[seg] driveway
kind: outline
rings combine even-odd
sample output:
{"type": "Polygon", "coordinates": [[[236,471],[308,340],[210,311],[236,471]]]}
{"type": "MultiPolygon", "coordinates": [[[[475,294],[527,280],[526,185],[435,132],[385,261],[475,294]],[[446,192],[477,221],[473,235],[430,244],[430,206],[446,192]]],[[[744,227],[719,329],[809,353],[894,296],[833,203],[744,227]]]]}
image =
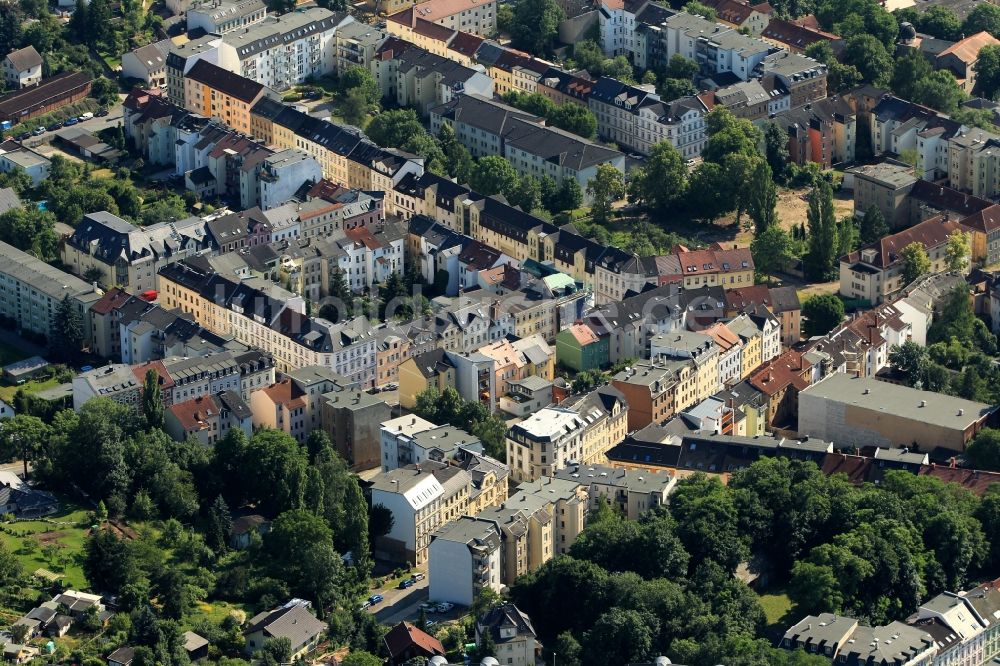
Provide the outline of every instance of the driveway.
{"type": "Polygon", "coordinates": [[[414,619],[418,614],[420,604],[428,600],[429,579],[426,577],[409,588],[404,590],[396,588],[383,591],[384,600],[371,608],[369,610],[381,624],[394,625],[401,621],[414,619]]]}
{"type": "Polygon", "coordinates": [[[37,137],[33,136],[23,142],[26,147],[34,149],[38,147],[50,144],[55,137],[63,131],[75,128],[83,129],[95,135],[107,128],[114,127],[123,122],[123,107],[119,104],[109,110],[109,115],[105,117],[95,117],[86,121],[82,121],[68,128],[52,131],[47,131],[43,134],[37,137]]]}

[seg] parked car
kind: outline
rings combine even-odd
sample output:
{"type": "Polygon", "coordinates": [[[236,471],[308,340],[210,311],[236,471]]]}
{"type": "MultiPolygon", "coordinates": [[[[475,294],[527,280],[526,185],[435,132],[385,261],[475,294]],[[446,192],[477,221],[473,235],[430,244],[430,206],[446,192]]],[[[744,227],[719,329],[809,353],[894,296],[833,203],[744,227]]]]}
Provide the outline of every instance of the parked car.
{"type": "Polygon", "coordinates": [[[94,113],[90,112],[84,112],[86,113],[80,115],[79,118],[80,121],[90,120],[90,119],[94,118],[94,113]]]}
{"type": "Polygon", "coordinates": [[[430,628],[436,625],[438,623],[434,620],[427,620],[425,624],[425,628],[430,628]]]}
{"type": "Polygon", "coordinates": [[[416,582],[412,579],[401,580],[398,585],[398,589],[407,589],[413,586],[416,582]]]}
{"type": "Polygon", "coordinates": [[[396,383],[388,383],[390,384],[386,384],[383,388],[383,391],[390,391],[397,390],[398,388],[398,384],[396,383]]]}
{"type": "Polygon", "coordinates": [[[79,120],[75,117],[73,117],[66,119],[63,123],[63,127],[68,127],[73,125],[78,124],[79,120]]]}
{"type": "Polygon", "coordinates": [[[423,602],[419,608],[427,613],[437,613],[437,604],[432,602],[423,602]]]}
{"type": "Polygon", "coordinates": [[[108,115],[109,115],[109,110],[105,108],[103,108],[96,112],[95,115],[97,117],[104,117],[108,115]]]}
{"type": "Polygon", "coordinates": [[[413,578],[416,582],[417,581],[423,580],[425,578],[425,574],[420,572],[413,574],[413,578]]]}
{"type": "Polygon", "coordinates": [[[31,134],[27,132],[20,134],[15,138],[19,141],[23,141],[29,139],[31,136],[31,134]]]}
{"type": "Polygon", "coordinates": [[[366,610],[370,608],[372,604],[368,601],[366,601],[361,604],[360,609],[362,611],[366,610]]]}
{"type": "Polygon", "coordinates": [[[313,100],[318,99],[322,97],[322,93],[316,90],[312,90],[305,93],[305,98],[313,100]]]}
{"type": "Polygon", "coordinates": [[[62,127],[62,123],[52,123],[54,124],[50,124],[47,128],[48,131],[55,131],[61,128],[62,127]]]}
{"type": "Polygon", "coordinates": [[[437,604],[438,612],[445,613],[453,609],[455,605],[449,602],[441,602],[437,604]]]}
{"type": "Polygon", "coordinates": [[[379,594],[372,594],[368,599],[370,605],[374,605],[380,602],[384,599],[383,595],[379,594]]]}
{"type": "Polygon", "coordinates": [[[43,127],[38,127],[30,133],[34,136],[39,136],[45,133],[46,129],[43,127]]]}

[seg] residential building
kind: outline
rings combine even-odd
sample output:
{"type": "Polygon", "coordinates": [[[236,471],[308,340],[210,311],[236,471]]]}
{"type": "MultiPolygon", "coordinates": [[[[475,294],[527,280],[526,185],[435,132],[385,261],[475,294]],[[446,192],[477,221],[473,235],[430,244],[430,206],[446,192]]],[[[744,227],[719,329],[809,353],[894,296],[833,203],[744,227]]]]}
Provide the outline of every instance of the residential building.
{"type": "Polygon", "coordinates": [[[201,396],[171,405],[164,413],[164,429],[175,441],[185,441],[191,437],[206,446],[212,446],[227,435],[234,428],[240,430],[248,437],[252,434],[252,421],[250,408],[237,392],[226,391],[213,395],[201,396]]]}
{"type": "Polygon", "coordinates": [[[441,527],[433,536],[429,548],[429,594],[432,599],[470,607],[480,590],[489,589],[499,593],[502,585],[501,542],[500,530],[494,521],[464,516],[441,527]]]}
{"type": "Polygon", "coordinates": [[[514,481],[534,481],[543,476],[550,476],[572,462],[592,463],[600,461],[604,453],[625,437],[628,421],[628,404],[620,392],[612,388],[604,387],[583,396],[579,396],[557,407],[546,407],[511,427],[506,436],[507,458],[514,481]]]}
{"type": "Polygon", "coordinates": [[[594,85],[588,97],[588,104],[598,121],[598,133],[600,137],[645,155],[649,154],[655,144],[666,141],[679,151],[685,159],[699,157],[707,141],[707,129],[703,118],[709,110],[699,97],[694,96],[681,98],[668,102],[661,101],[658,95],[641,87],[632,86],[609,77],[601,77],[594,85]]]}
{"type": "Polygon", "coordinates": [[[122,77],[141,81],[144,87],[166,90],[167,84],[167,77],[166,62],[168,53],[174,42],[168,39],[139,47],[123,54],[121,58],[122,77]]]}
{"type": "Polygon", "coordinates": [[[467,147],[475,156],[490,155],[502,155],[520,174],[537,178],[548,176],[559,183],[567,179],[576,180],[582,191],[586,191],[587,184],[595,177],[599,166],[606,163],[624,173],[624,154],[586,140],[563,130],[544,126],[544,120],[521,112],[486,98],[466,94],[459,96],[447,103],[430,109],[432,131],[437,134],[443,124],[452,125],[458,141],[467,147]]]}
{"type": "Polygon", "coordinates": [[[664,471],[653,471],[646,473],[640,471],[615,468],[600,464],[588,465],[573,465],[555,473],[556,478],[580,483],[586,487],[590,510],[595,510],[600,502],[607,502],[620,511],[630,520],[637,520],[647,511],[667,504],[667,498],[677,481],[674,475],[664,471]]]}
{"type": "Polygon", "coordinates": [[[92,81],[90,74],[82,72],[63,72],[42,80],[31,86],[0,95],[0,121],[22,122],[57,110],[67,105],[78,101],[90,93],[92,81]]]}
{"type": "Polygon", "coordinates": [[[213,0],[192,5],[186,12],[187,28],[189,32],[201,29],[207,34],[222,35],[244,29],[264,21],[267,17],[267,8],[263,0],[213,0]]]}
{"type": "Polygon", "coordinates": [[[0,316],[13,323],[17,330],[46,338],[50,336],[55,328],[62,324],[58,319],[62,301],[68,297],[71,309],[76,311],[84,325],[82,332],[84,344],[88,344],[94,338],[89,323],[88,311],[102,296],[102,292],[94,286],[4,242],[0,242],[0,316]]]}
{"type": "Polygon", "coordinates": [[[781,343],[788,348],[800,341],[801,307],[795,287],[785,287],[769,288],[763,285],[726,290],[725,295],[727,316],[735,317],[742,313],[756,314],[762,306],[780,320],[780,329],[781,343]]]}
{"type": "Polygon", "coordinates": [[[799,19],[783,19],[772,16],[766,26],[759,35],[763,41],[796,54],[804,54],[807,48],[813,44],[820,43],[828,43],[837,54],[844,48],[844,41],[840,36],[822,30],[806,23],[799,19]]]}
{"type": "Polygon", "coordinates": [[[335,32],[341,26],[354,21],[346,12],[337,13],[320,7],[312,7],[270,18],[224,35],[218,49],[219,66],[280,92],[303,82],[310,77],[318,77],[335,72],[336,55],[335,32]]]}
{"type": "Polygon", "coordinates": [[[832,663],[855,665],[880,663],[913,666],[928,666],[933,663],[938,647],[931,635],[920,628],[899,622],[893,622],[886,626],[870,627],[860,624],[855,618],[825,613],[818,616],[807,616],[785,633],[780,643],[781,647],[791,650],[800,649],[828,657],[832,663]]]}
{"type": "Polygon", "coordinates": [[[813,99],[803,106],[780,111],[773,119],[789,134],[788,148],[790,161],[802,165],[811,162],[818,163],[825,169],[837,164],[854,161],[857,129],[856,114],[845,100],[839,97],[813,99]]]}
{"type": "Polygon", "coordinates": [[[334,448],[353,469],[360,470],[378,467],[380,463],[380,452],[381,424],[391,418],[390,406],[379,396],[361,390],[331,391],[322,395],[321,406],[322,428],[329,435],[334,448]]]}
{"type": "Polygon", "coordinates": [[[605,336],[598,336],[591,327],[584,323],[575,323],[559,332],[556,337],[556,356],[559,363],[578,372],[594,370],[598,370],[609,365],[609,338],[605,336]]]}
{"type": "Polygon", "coordinates": [[[852,167],[846,171],[854,178],[854,204],[856,216],[865,216],[873,206],[878,208],[890,229],[898,229],[910,226],[909,208],[907,204],[909,192],[919,180],[913,173],[912,168],[906,165],[885,162],[872,165],[863,165],[852,167]]]}
{"type": "Polygon", "coordinates": [[[421,567],[426,564],[431,536],[438,528],[451,522],[467,512],[472,479],[469,473],[457,467],[431,461],[426,463],[410,465],[381,473],[371,480],[372,502],[383,506],[393,514],[393,528],[376,542],[376,548],[384,558],[421,567]]]}
{"type": "Polygon", "coordinates": [[[722,386],[719,376],[719,365],[720,348],[716,345],[713,337],[704,333],[680,330],[653,336],[650,345],[650,358],[655,361],[662,358],[675,359],[690,359],[693,363],[694,379],[691,388],[699,398],[698,402],[718,391],[722,386]]]}
{"type": "Polygon", "coordinates": [[[774,428],[789,426],[800,409],[799,402],[800,393],[808,387],[812,379],[812,363],[803,353],[793,350],[788,350],[776,358],[765,363],[748,378],[749,385],[763,394],[767,401],[766,424],[774,428]]]}
{"type": "Polygon", "coordinates": [[[2,67],[6,85],[8,89],[18,89],[39,84],[42,80],[42,71],[43,61],[41,56],[31,44],[23,48],[12,51],[5,56],[2,67]]]}
{"type": "Polygon", "coordinates": [[[536,375],[530,375],[521,379],[509,380],[507,393],[499,397],[499,409],[508,414],[523,418],[553,403],[553,382],[536,375]]]}
{"type": "Polygon", "coordinates": [[[982,31],[968,36],[962,35],[961,39],[955,42],[948,42],[944,40],[936,40],[915,35],[911,38],[901,35],[900,45],[901,49],[915,49],[923,53],[931,62],[935,69],[945,70],[954,75],[960,87],[968,93],[972,93],[975,86],[975,66],[978,61],[980,51],[985,47],[1000,45],[1000,41],[993,37],[989,32],[982,31]]]}
{"type": "Polygon", "coordinates": [[[137,378],[128,364],[110,364],[106,366],[78,374],[72,379],[73,397],[73,407],[77,412],[88,401],[93,398],[108,398],[115,402],[138,410],[142,393],[142,378],[137,378]]]}
{"type": "Polygon", "coordinates": [[[16,171],[22,172],[29,176],[33,187],[37,187],[40,183],[48,178],[51,165],[50,160],[39,153],[26,147],[21,143],[11,139],[0,142],[0,172],[9,173],[16,171]]]}
{"type": "Polygon", "coordinates": [[[476,619],[476,642],[478,646],[488,633],[496,649],[498,661],[516,666],[530,666],[536,662],[536,652],[537,646],[536,633],[529,617],[512,603],[507,602],[493,607],[482,616],[476,619]]]}
{"type": "Polygon", "coordinates": [[[845,373],[833,373],[800,393],[798,408],[798,433],[834,440],[843,446],[875,445],[885,448],[910,447],[926,451],[939,447],[963,453],[967,444],[984,425],[994,410],[994,406],[877,380],[871,377],[853,377],[845,373]]]}
{"type": "Polygon", "coordinates": [[[91,271],[100,271],[99,284],[116,285],[138,293],[158,289],[157,273],[163,267],[208,248],[205,239],[205,222],[196,217],[139,228],[105,210],[86,214],[61,246],[61,260],[68,269],[81,276],[91,271]]]}
{"type": "Polygon", "coordinates": [[[309,609],[311,603],[298,599],[293,599],[281,607],[260,613],[249,620],[248,624],[243,633],[246,640],[245,653],[249,656],[262,649],[267,639],[288,639],[291,646],[290,658],[302,657],[316,648],[326,631],[327,625],[316,618],[309,609]]]}
{"type": "Polygon", "coordinates": [[[752,5],[748,2],[743,2],[739,0],[710,0],[705,4],[716,12],[718,21],[723,24],[738,29],[744,28],[751,36],[760,37],[762,33],[769,24],[773,10],[768,3],[764,2],[752,5]]]}
{"type": "Polygon", "coordinates": [[[455,367],[443,349],[438,348],[411,357],[402,361],[398,368],[399,385],[398,394],[401,406],[411,410],[415,406],[417,396],[424,391],[432,387],[442,392],[445,388],[456,386],[455,367]]]}
{"type": "Polygon", "coordinates": [[[462,430],[451,425],[437,426],[415,415],[409,415],[386,421],[381,424],[380,448],[383,472],[427,461],[442,461],[452,459],[459,455],[460,449],[482,454],[482,444],[478,439],[462,430]]]}
{"type": "Polygon", "coordinates": [[[805,56],[787,51],[780,50],[767,56],[756,66],[753,75],[759,75],[765,88],[769,90],[780,87],[788,91],[790,98],[790,108],[796,108],[827,97],[827,69],[825,65],[805,56]]]}
{"type": "Polygon", "coordinates": [[[390,14],[387,19],[387,28],[391,33],[407,40],[417,20],[421,19],[454,30],[459,30],[484,37],[493,37],[497,32],[497,13],[498,3],[494,0],[488,0],[481,2],[474,0],[427,0],[396,13],[390,14]]]}
{"type": "Polygon", "coordinates": [[[386,633],[383,640],[389,657],[389,666],[403,666],[416,660],[427,659],[445,656],[445,649],[438,639],[407,622],[403,621],[396,625],[386,633]]]}
{"type": "Polygon", "coordinates": [[[695,289],[701,286],[720,286],[725,289],[754,285],[754,264],[749,248],[740,248],[724,249],[717,244],[705,250],[689,250],[682,247],[674,253],[680,264],[683,288],[688,289],[695,289]]]}
{"type": "Polygon", "coordinates": [[[215,119],[244,134],[250,135],[252,131],[251,126],[250,109],[264,96],[277,100],[277,94],[262,84],[205,60],[198,60],[184,75],[184,108],[202,116],[215,119]]]}
{"type": "Polygon", "coordinates": [[[931,262],[930,273],[944,272],[946,268],[946,246],[950,235],[967,231],[961,223],[939,216],[927,220],[909,228],[876,241],[840,258],[840,294],[848,298],[865,300],[873,304],[881,303],[893,294],[906,286],[902,281],[903,273],[903,264],[900,253],[907,246],[914,242],[924,247],[931,262]]]}
{"type": "Polygon", "coordinates": [[[207,34],[179,45],[170,45],[166,60],[166,85],[167,97],[171,103],[181,108],[185,107],[184,90],[184,75],[199,61],[204,60],[216,65],[220,65],[219,48],[222,43],[222,36],[213,34],[207,34]]]}
{"type": "Polygon", "coordinates": [[[742,343],[741,338],[732,332],[724,323],[720,322],[701,330],[701,333],[710,336],[719,350],[718,357],[718,381],[724,386],[731,386],[742,379],[742,343]]]}

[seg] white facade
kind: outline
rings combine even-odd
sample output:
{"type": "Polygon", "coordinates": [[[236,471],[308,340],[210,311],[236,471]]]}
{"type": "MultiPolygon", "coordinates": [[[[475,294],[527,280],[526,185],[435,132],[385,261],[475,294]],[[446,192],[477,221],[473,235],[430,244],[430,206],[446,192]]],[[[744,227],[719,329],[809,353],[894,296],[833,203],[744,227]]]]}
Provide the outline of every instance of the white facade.
{"type": "Polygon", "coordinates": [[[465,516],[445,526],[434,535],[429,547],[429,594],[431,599],[470,607],[478,591],[486,587],[500,593],[502,576],[501,553],[501,535],[495,523],[465,516]]]}
{"type": "Polygon", "coordinates": [[[234,2],[228,0],[223,2],[213,1],[201,3],[189,8],[186,15],[188,32],[201,28],[205,33],[222,35],[251,26],[264,20],[268,14],[263,0],[238,0],[234,2]]]}
{"type": "Polygon", "coordinates": [[[224,35],[219,46],[219,66],[281,92],[303,82],[310,77],[318,77],[335,72],[336,56],[335,32],[338,27],[352,21],[349,16],[337,14],[322,8],[315,7],[283,15],[276,19],[268,19],[255,25],[224,35]]]}

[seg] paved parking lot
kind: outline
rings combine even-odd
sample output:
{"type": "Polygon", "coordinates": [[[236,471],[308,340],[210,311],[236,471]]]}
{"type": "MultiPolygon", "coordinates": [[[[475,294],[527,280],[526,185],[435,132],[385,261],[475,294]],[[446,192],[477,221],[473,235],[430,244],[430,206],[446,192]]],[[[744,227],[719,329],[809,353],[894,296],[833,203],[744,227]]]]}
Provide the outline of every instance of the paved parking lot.
{"type": "Polygon", "coordinates": [[[47,131],[39,136],[33,136],[23,142],[26,147],[34,149],[42,148],[44,154],[44,146],[50,144],[55,137],[63,131],[75,128],[84,129],[92,134],[96,134],[107,128],[115,126],[123,122],[123,108],[119,105],[109,110],[109,115],[105,117],[95,117],[86,121],[82,121],[68,128],[52,131],[47,131]]]}

